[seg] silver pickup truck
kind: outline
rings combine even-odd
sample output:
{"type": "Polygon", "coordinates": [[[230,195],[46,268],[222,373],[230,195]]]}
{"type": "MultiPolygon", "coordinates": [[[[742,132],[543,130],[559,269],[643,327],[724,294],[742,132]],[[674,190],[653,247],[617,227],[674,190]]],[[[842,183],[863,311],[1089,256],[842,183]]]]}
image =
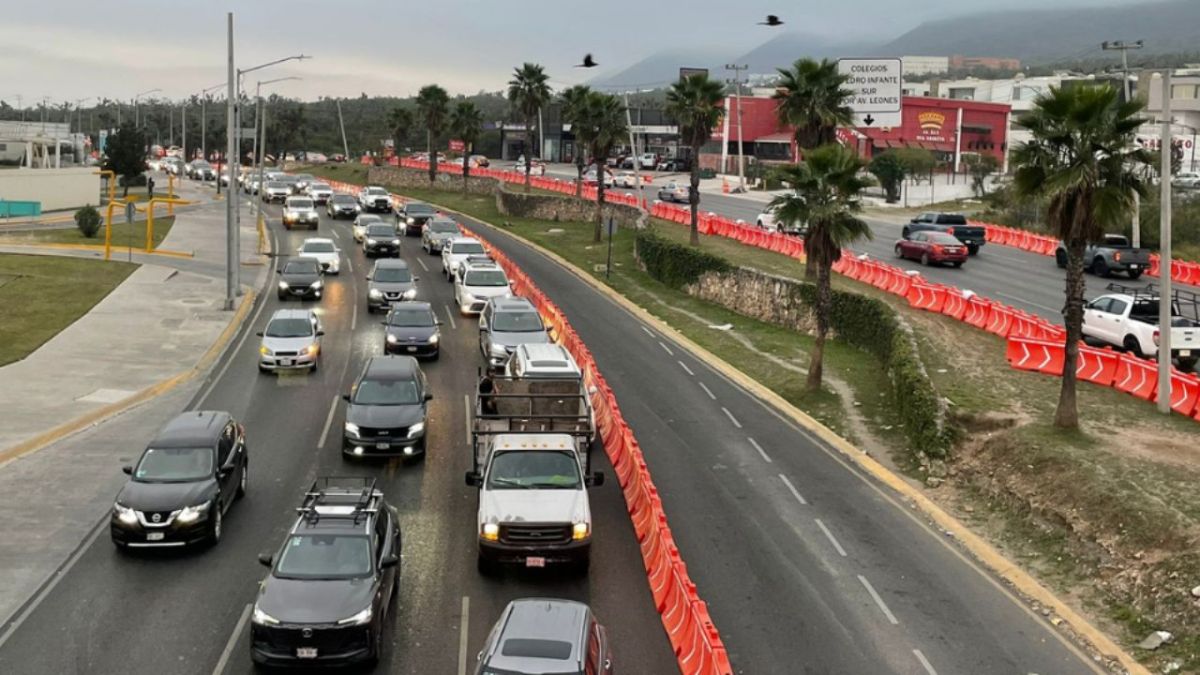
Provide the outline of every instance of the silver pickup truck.
{"type": "MultiPolygon", "coordinates": [[[[1109,277],[1115,272],[1126,272],[1131,279],[1138,279],[1150,266],[1150,250],[1132,247],[1127,237],[1116,234],[1106,234],[1101,241],[1089,244],[1084,253],[1084,269],[1100,277],[1109,277]]],[[[1067,265],[1067,254],[1064,242],[1060,242],[1055,254],[1057,266],[1065,269],[1067,265]]]]}

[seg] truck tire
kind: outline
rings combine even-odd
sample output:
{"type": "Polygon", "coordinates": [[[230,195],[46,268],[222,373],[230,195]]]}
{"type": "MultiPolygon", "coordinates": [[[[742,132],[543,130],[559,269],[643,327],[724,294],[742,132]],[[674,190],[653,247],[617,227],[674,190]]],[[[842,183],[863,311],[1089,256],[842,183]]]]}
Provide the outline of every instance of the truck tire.
{"type": "Polygon", "coordinates": [[[1200,357],[1182,357],[1175,359],[1180,370],[1187,372],[1193,372],[1195,369],[1198,362],[1200,362],[1200,357]]]}
{"type": "Polygon", "coordinates": [[[1130,269],[1132,270],[1128,270],[1128,275],[1131,280],[1137,280],[1142,276],[1143,272],[1142,270],[1134,270],[1130,269]]]}
{"type": "Polygon", "coordinates": [[[478,555],[477,560],[477,569],[480,574],[484,576],[491,577],[497,574],[497,564],[487,559],[482,555],[478,555]]]}
{"type": "Polygon", "coordinates": [[[980,247],[977,245],[968,245],[968,256],[975,256],[979,253],[980,247]]]}
{"type": "Polygon", "coordinates": [[[1111,272],[1104,257],[1096,257],[1091,266],[1091,270],[1096,276],[1105,277],[1111,277],[1111,272]]]}
{"type": "Polygon", "coordinates": [[[1061,249],[1057,249],[1055,255],[1056,263],[1058,268],[1063,269],[1067,268],[1068,261],[1068,257],[1066,251],[1061,249]]]}
{"type": "Polygon", "coordinates": [[[1123,346],[1126,352],[1144,359],[1144,357],[1140,348],[1140,344],[1137,338],[1132,335],[1127,335],[1123,341],[1123,346]]]}

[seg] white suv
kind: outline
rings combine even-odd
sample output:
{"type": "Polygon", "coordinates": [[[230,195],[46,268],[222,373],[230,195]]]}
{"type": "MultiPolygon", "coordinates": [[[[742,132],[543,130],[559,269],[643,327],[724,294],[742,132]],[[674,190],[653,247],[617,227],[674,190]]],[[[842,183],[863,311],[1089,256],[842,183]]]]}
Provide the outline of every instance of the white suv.
{"type": "Polygon", "coordinates": [[[454,299],[463,315],[480,313],[491,298],[505,298],[511,296],[508,278],[500,266],[491,260],[465,263],[456,279],[454,289],[454,299]]]}
{"type": "Polygon", "coordinates": [[[468,256],[477,255],[485,255],[486,251],[479,240],[471,238],[462,237],[453,239],[444,245],[441,252],[442,262],[442,273],[451,284],[456,281],[458,267],[468,256]]]}

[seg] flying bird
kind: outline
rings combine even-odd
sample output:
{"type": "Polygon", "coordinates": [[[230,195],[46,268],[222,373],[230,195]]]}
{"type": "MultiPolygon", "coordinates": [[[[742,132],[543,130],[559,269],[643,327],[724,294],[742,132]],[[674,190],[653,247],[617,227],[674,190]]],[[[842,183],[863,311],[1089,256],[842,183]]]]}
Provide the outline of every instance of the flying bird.
{"type": "Polygon", "coordinates": [[[600,64],[595,62],[591,53],[589,53],[584,56],[583,63],[574,67],[590,68],[595,67],[600,64]]]}
{"type": "Polygon", "coordinates": [[[778,16],[774,15],[767,15],[765,22],[759,22],[759,25],[764,25],[774,27],[778,26],[783,25],[784,22],[780,20],[778,16]]]}

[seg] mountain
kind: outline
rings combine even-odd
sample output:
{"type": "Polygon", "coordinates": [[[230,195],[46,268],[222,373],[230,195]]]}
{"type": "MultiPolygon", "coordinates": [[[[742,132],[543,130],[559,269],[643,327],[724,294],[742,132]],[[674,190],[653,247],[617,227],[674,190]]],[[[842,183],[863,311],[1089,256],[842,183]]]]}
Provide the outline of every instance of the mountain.
{"type": "Polygon", "coordinates": [[[1196,0],[1171,0],[1145,4],[1084,8],[985,12],[925,23],[883,46],[880,52],[892,55],[951,55],[1013,57],[1032,64],[1095,57],[1101,55],[1100,43],[1105,40],[1146,41],[1142,53],[1194,52],[1200,42],[1200,3],[1196,0]]]}
{"type": "Polygon", "coordinates": [[[599,75],[587,82],[593,87],[601,89],[633,90],[667,85],[679,79],[679,67],[708,68],[715,77],[734,54],[731,50],[713,49],[674,49],[655,53],[625,68],[610,74],[599,75]]]}
{"type": "Polygon", "coordinates": [[[803,57],[836,59],[851,56],[869,56],[879,53],[883,39],[872,41],[868,39],[845,40],[830,36],[824,36],[792,31],[783,33],[735,59],[737,63],[750,65],[749,74],[774,74],[777,68],[787,67],[798,59],[803,57]]]}

